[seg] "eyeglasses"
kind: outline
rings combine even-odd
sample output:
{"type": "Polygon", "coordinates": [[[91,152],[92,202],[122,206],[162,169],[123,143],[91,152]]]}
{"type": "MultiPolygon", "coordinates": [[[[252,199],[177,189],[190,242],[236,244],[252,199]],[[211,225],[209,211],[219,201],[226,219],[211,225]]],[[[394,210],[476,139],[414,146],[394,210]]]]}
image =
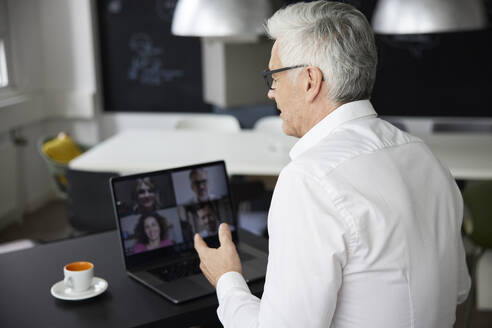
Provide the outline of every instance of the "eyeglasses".
{"type": "Polygon", "coordinates": [[[272,75],[276,73],[302,67],[306,67],[308,65],[298,65],[294,66],[286,67],[282,68],[273,70],[270,70],[268,69],[263,72],[263,77],[267,86],[269,90],[276,90],[272,87],[274,80],[272,76],[272,75]]]}
{"type": "Polygon", "coordinates": [[[202,179],[200,180],[192,180],[192,184],[196,185],[194,186],[199,186],[203,184],[207,184],[207,179],[202,179]]]}

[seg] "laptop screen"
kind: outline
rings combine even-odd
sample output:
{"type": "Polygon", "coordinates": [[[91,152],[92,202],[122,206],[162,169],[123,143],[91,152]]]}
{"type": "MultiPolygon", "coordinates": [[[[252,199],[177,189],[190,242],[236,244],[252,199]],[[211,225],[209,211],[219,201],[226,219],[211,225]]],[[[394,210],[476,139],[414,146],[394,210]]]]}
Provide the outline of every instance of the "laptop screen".
{"type": "Polygon", "coordinates": [[[194,249],[193,239],[194,233],[199,233],[211,247],[219,246],[217,231],[220,223],[227,222],[231,227],[234,239],[237,239],[235,215],[233,211],[225,165],[223,161],[214,162],[160,171],[118,177],[111,179],[111,184],[116,218],[126,264],[131,266],[143,263],[153,258],[165,256],[174,256],[178,253],[189,252],[194,249]]]}

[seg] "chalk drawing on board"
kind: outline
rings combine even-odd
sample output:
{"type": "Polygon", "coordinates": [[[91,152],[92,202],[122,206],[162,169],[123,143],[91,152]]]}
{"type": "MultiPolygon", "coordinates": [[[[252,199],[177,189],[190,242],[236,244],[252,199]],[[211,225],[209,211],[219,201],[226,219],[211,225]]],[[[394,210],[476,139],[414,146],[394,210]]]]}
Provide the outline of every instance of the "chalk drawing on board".
{"type": "Polygon", "coordinates": [[[154,46],[153,40],[149,35],[142,33],[136,33],[130,38],[129,47],[133,54],[128,72],[128,79],[130,80],[137,81],[143,85],[150,86],[158,86],[165,82],[165,83],[172,82],[176,79],[184,76],[184,72],[182,70],[174,69],[167,69],[162,67],[163,65],[162,57],[165,53],[161,48],[154,46]]]}
{"type": "Polygon", "coordinates": [[[121,12],[122,8],[122,5],[120,0],[113,0],[109,2],[107,7],[109,12],[109,13],[113,14],[117,14],[121,12]]]}
{"type": "Polygon", "coordinates": [[[176,0],[156,0],[155,4],[157,16],[164,21],[171,23],[172,21],[173,14],[176,6],[176,0]]]}
{"type": "Polygon", "coordinates": [[[439,39],[434,35],[427,35],[422,34],[418,35],[381,35],[379,38],[384,42],[392,47],[402,49],[407,51],[412,54],[415,58],[419,59],[423,58],[425,53],[432,49],[437,48],[440,44],[439,39]]]}

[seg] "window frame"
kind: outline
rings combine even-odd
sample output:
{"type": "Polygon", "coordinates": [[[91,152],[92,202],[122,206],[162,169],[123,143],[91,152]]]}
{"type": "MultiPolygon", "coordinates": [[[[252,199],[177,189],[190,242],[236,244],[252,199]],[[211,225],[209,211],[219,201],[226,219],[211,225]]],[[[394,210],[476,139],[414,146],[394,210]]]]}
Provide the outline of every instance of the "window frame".
{"type": "Polygon", "coordinates": [[[12,53],[12,49],[9,26],[10,24],[10,19],[7,0],[0,0],[0,41],[3,41],[3,51],[1,50],[2,46],[0,43],[0,74],[2,74],[2,69],[6,77],[7,82],[5,86],[0,86],[0,102],[6,98],[10,97],[18,92],[15,87],[15,80],[13,72],[12,53]]]}
{"type": "MultiPolygon", "coordinates": [[[[5,109],[14,104],[18,104],[20,102],[24,102],[26,98],[23,92],[17,88],[15,76],[13,70],[14,63],[13,62],[10,29],[9,0],[0,0],[0,38],[3,42],[4,69],[6,73],[7,84],[4,86],[0,86],[0,111],[5,112],[5,109]]],[[[1,53],[0,57],[2,57],[1,53]]]]}
{"type": "Polygon", "coordinates": [[[7,62],[8,61],[7,56],[7,50],[8,46],[6,45],[6,41],[4,37],[0,34],[0,90],[4,90],[6,88],[10,87],[10,75],[9,68],[7,62]]]}

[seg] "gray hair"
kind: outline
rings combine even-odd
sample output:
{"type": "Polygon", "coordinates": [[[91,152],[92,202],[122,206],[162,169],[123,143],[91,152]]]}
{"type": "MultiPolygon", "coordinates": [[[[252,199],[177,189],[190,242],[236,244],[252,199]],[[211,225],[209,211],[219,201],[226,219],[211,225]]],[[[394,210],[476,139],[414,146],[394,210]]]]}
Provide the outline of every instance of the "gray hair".
{"type": "MultiPolygon", "coordinates": [[[[306,64],[318,67],[323,73],[324,78],[329,85],[327,97],[338,103],[343,103],[370,98],[376,76],[377,54],[372,28],[364,15],[352,6],[343,3],[324,1],[316,1],[308,3],[296,3],[277,11],[272,17],[267,20],[265,28],[270,37],[277,42],[279,57],[284,66],[290,66],[306,64]]],[[[299,70],[293,70],[288,73],[293,80],[298,76],[299,70]]]]}

